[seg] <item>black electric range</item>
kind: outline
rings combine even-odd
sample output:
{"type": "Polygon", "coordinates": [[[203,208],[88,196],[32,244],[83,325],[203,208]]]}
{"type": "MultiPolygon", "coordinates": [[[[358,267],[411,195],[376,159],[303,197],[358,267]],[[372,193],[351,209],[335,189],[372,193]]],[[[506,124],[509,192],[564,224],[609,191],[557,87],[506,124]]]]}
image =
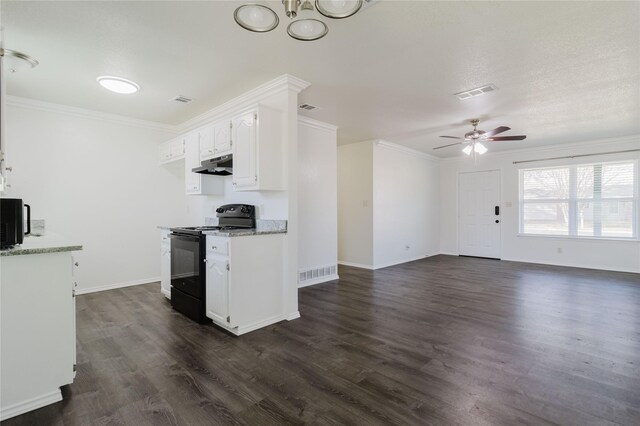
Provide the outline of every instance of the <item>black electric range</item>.
{"type": "Polygon", "coordinates": [[[205,246],[206,238],[204,231],[217,230],[244,229],[255,228],[255,206],[243,204],[228,204],[215,209],[219,222],[218,226],[179,227],[170,229],[171,251],[171,304],[175,310],[198,322],[204,322],[206,318],[206,271],[205,262],[206,250],[205,246]]]}

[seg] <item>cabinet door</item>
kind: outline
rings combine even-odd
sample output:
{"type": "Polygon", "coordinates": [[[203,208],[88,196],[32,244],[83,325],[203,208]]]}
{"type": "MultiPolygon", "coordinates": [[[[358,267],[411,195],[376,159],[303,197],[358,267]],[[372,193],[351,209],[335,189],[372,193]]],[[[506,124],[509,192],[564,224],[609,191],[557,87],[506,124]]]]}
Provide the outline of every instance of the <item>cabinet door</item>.
{"type": "Polygon", "coordinates": [[[214,151],[216,156],[225,155],[231,152],[232,148],[231,130],[232,126],[232,122],[230,120],[226,120],[221,122],[214,125],[213,130],[213,141],[214,151]]]}
{"type": "Polygon", "coordinates": [[[171,290],[171,255],[170,244],[161,244],[161,292],[166,296],[164,297],[170,298],[171,290]]]}
{"type": "Polygon", "coordinates": [[[171,157],[172,159],[179,158],[183,157],[185,153],[186,146],[186,141],[182,138],[178,138],[173,140],[170,142],[170,147],[171,157]]]}
{"type": "Polygon", "coordinates": [[[160,163],[168,162],[171,158],[171,152],[170,141],[167,142],[163,143],[162,143],[159,148],[159,159],[160,163]]]}
{"type": "Polygon", "coordinates": [[[186,194],[196,194],[201,192],[201,175],[192,172],[192,169],[200,166],[200,162],[199,133],[195,132],[188,135],[184,138],[185,144],[185,176],[186,194]]]}
{"type": "Polygon", "coordinates": [[[235,189],[249,188],[257,186],[257,150],[256,127],[256,116],[255,111],[238,117],[233,122],[232,132],[233,148],[233,185],[235,189]]]}
{"type": "Polygon", "coordinates": [[[207,317],[223,325],[227,324],[227,317],[229,316],[228,285],[228,260],[223,258],[207,257],[206,286],[206,313],[207,317]]]}
{"type": "Polygon", "coordinates": [[[214,157],[214,126],[207,126],[200,131],[200,156],[202,160],[214,157]]]}

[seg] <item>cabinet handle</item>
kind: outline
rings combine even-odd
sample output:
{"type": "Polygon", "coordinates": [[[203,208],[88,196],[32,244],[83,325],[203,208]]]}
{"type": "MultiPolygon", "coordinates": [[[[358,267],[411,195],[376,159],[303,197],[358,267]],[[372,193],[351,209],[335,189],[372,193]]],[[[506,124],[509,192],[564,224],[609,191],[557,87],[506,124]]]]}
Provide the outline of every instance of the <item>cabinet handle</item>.
{"type": "Polygon", "coordinates": [[[205,258],[204,261],[204,263],[208,263],[208,259],[205,258]]]}
{"type": "Polygon", "coordinates": [[[79,267],[79,262],[74,262],[74,265],[77,267],[79,267]]]}
{"type": "Polygon", "coordinates": [[[236,182],[232,182],[232,185],[235,186],[238,184],[236,182]]]}
{"type": "Polygon", "coordinates": [[[13,170],[11,166],[7,166],[6,168],[5,166],[5,170],[11,172],[13,170]]]}
{"type": "Polygon", "coordinates": [[[217,250],[217,246],[212,246],[213,251],[214,250],[217,250]]]}

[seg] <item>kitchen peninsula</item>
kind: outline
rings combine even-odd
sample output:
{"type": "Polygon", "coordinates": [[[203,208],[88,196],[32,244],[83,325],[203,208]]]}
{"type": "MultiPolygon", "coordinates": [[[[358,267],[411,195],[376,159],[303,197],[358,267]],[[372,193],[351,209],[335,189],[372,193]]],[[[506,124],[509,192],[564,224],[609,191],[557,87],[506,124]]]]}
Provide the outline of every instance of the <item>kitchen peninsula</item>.
{"type": "Polygon", "coordinates": [[[56,236],[38,237],[26,237],[22,245],[0,251],[0,331],[1,343],[0,354],[1,394],[0,419],[3,420],[61,400],[62,396],[60,387],[74,381],[76,353],[74,271],[77,266],[72,252],[82,250],[82,245],[69,243],[56,236]]]}

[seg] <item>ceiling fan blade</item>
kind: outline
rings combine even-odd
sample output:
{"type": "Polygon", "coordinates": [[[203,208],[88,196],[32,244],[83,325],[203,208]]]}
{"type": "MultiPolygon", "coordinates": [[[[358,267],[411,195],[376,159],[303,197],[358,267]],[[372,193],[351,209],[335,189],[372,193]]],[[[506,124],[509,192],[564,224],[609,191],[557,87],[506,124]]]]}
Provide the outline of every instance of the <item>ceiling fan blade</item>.
{"type": "Polygon", "coordinates": [[[433,148],[434,150],[443,148],[461,144],[464,142],[459,142],[455,143],[446,145],[433,148]]]}
{"type": "Polygon", "coordinates": [[[486,132],[484,136],[491,137],[497,134],[510,130],[510,128],[505,126],[501,126],[486,132]]]}
{"type": "Polygon", "coordinates": [[[442,138],[447,138],[458,139],[462,139],[464,138],[452,136],[439,136],[442,138]]]}
{"type": "Polygon", "coordinates": [[[507,136],[499,137],[501,136],[488,138],[487,140],[492,141],[505,141],[520,140],[524,140],[526,137],[526,135],[520,135],[516,136],[507,136]]]}

